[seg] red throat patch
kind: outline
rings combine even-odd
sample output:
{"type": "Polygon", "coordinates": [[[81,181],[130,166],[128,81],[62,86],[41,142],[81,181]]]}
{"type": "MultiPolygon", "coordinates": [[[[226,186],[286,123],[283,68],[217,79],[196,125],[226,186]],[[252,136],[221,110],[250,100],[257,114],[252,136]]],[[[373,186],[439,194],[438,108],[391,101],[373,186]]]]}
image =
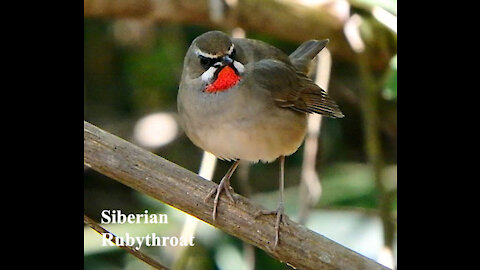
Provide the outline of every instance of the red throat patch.
{"type": "Polygon", "coordinates": [[[214,93],[224,91],[230,88],[236,84],[237,84],[240,79],[240,75],[239,77],[232,68],[228,66],[225,66],[218,74],[217,79],[211,84],[207,86],[205,90],[210,93],[214,93]]]}

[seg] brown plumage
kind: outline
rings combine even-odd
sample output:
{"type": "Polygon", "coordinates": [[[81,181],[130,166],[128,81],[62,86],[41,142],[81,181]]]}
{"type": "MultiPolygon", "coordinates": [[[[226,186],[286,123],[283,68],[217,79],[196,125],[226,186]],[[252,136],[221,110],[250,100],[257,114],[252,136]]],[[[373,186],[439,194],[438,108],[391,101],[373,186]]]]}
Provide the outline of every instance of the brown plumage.
{"type": "Polygon", "coordinates": [[[293,65],[276,60],[267,59],[258,62],[256,65],[255,79],[262,87],[271,91],[272,97],[280,107],[307,113],[318,113],[329,117],[336,118],[344,117],[337,104],[328,96],[326,92],[317,85],[302,72],[297,70],[293,65]]]}
{"type": "Polygon", "coordinates": [[[299,46],[290,56],[278,49],[264,42],[251,39],[239,39],[231,38],[218,30],[203,34],[194,40],[185,57],[184,66],[178,94],[178,110],[185,133],[195,145],[223,159],[236,161],[220,182],[219,186],[209,194],[208,198],[215,194],[212,216],[214,221],[220,194],[224,191],[233,202],[234,198],[230,192],[230,178],[237,167],[239,159],[251,162],[280,160],[280,201],[277,210],[258,213],[260,214],[276,214],[274,249],[279,241],[279,231],[284,209],[283,203],[284,169],[285,156],[293,154],[303,142],[306,133],[308,113],[315,113],[334,118],[344,117],[338,106],[329,96],[306,75],[310,68],[312,59],[324,48],[328,41],[310,40],[299,46]],[[216,91],[207,91],[212,88],[216,91]]]}

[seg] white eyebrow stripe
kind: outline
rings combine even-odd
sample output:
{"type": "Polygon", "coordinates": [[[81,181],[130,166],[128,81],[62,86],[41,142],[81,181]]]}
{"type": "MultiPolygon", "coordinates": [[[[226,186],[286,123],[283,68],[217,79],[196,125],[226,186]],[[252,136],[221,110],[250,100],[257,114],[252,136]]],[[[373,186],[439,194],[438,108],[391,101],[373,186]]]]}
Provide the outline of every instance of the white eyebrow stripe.
{"type": "Polygon", "coordinates": [[[198,55],[208,58],[216,58],[220,57],[220,55],[216,55],[203,52],[199,50],[197,50],[194,52],[198,55]]]}
{"type": "MultiPolygon", "coordinates": [[[[220,54],[212,54],[204,52],[197,48],[195,50],[196,55],[198,55],[209,58],[217,58],[223,56],[220,54]]],[[[234,46],[233,42],[232,44],[227,52],[227,55],[229,55],[233,52],[234,46]]]]}
{"type": "Polygon", "coordinates": [[[227,53],[229,55],[232,53],[234,48],[234,44],[232,43],[227,53]]]}

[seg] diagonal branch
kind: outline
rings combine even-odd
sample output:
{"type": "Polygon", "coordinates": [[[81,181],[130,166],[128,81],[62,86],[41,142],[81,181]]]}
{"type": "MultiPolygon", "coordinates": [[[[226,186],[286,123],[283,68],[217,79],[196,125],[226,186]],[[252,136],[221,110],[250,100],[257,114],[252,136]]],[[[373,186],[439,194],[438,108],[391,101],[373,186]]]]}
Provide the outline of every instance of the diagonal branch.
{"type": "MultiPolygon", "coordinates": [[[[156,269],[163,270],[168,270],[168,268],[162,265],[144,253],[130,246],[126,245],[119,245],[117,246],[125,250],[139,259],[143,261],[156,269]]],[[[116,244],[117,240],[116,241],[117,237],[113,234],[101,226],[93,220],[84,214],[84,224],[86,224],[89,226],[94,230],[100,234],[109,234],[113,235],[111,241],[116,244]]]]}
{"type": "Polygon", "coordinates": [[[210,190],[217,186],[212,181],[205,181],[197,175],[173,163],[104,131],[84,121],[84,164],[99,172],[116,180],[138,191],[148,195],[202,220],[228,233],[269,253],[275,258],[296,268],[305,269],[381,269],[386,270],[387,268],[347,248],[296,223],[285,217],[287,224],[281,227],[281,238],[278,246],[274,252],[268,251],[269,241],[274,239],[275,233],[274,226],[276,217],[266,216],[255,219],[255,213],[264,209],[244,197],[235,194],[237,200],[235,204],[221,196],[216,222],[213,222],[211,214],[213,202],[204,200],[210,190]]]}

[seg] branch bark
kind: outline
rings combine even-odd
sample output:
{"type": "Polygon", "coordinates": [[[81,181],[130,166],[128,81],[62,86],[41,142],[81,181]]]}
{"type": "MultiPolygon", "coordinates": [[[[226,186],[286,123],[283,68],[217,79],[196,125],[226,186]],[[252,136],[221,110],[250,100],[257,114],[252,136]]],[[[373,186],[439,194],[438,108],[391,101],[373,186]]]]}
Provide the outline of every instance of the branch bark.
{"type": "Polygon", "coordinates": [[[274,252],[268,250],[269,242],[274,239],[275,233],[274,228],[275,216],[266,216],[256,219],[254,214],[263,208],[255,204],[242,196],[235,194],[237,201],[235,205],[222,195],[220,200],[216,222],[213,222],[211,214],[213,209],[213,201],[203,201],[208,193],[217,185],[213,182],[204,180],[197,175],[173,163],[104,131],[84,121],[84,164],[89,167],[126,185],[200,219],[232,235],[265,251],[275,258],[296,268],[305,269],[381,269],[386,270],[387,268],[351,250],[292,221],[285,215],[286,225],[281,225],[280,240],[279,245],[274,252]]]}
{"type": "MultiPolygon", "coordinates": [[[[229,29],[240,27],[249,32],[267,33],[281,39],[300,43],[310,39],[330,39],[329,48],[335,58],[353,62],[356,56],[348,43],[343,32],[344,24],[348,16],[348,5],[345,11],[340,12],[333,6],[326,5],[314,7],[300,4],[296,1],[278,0],[239,0],[233,9],[228,10],[224,20],[212,21],[210,16],[208,0],[84,0],[84,18],[126,19],[130,18],[150,20],[157,23],[177,23],[201,25],[212,28],[229,29]]],[[[375,58],[376,66],[386,66],[394,52],[389,55],[382,55],[375,58]]]]}
{"type": "Polygon", "coordinates": [[[118,246],[146,263],[156,269],[163,270],[170,270],[144,253],[138,250],[137,250],[131,246],[125,245],[117,245],[117,239],[116,235],[115,235],[104,228],[97,223],[93,220],[84,214],[84,224],[88,225],[90,227],[101,235],[104,234],[111,234],[112,236],[111,242],[112,242],[118,246]]]}

